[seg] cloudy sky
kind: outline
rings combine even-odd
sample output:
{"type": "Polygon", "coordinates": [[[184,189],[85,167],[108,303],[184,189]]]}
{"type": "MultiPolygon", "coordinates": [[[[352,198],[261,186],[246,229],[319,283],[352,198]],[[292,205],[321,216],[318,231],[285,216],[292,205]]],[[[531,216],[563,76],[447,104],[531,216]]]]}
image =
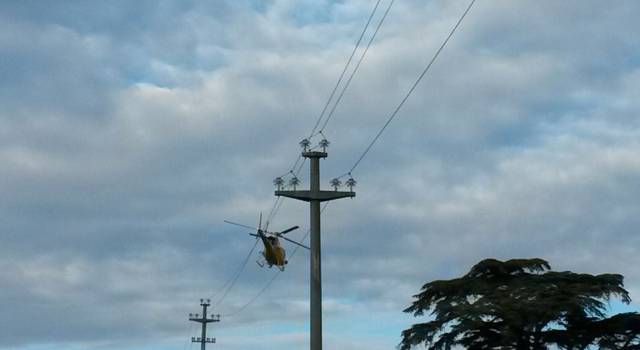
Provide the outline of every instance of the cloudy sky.
{"type": "MultiPolygon", "coordinates": [[[[187,321],[188,313],[199,311],[199,298],[211,298],[223,320],[211,330],[221,349],[304,349],[308,341],[308,253],[300,250],[264,293],[247,305],[277,272],[257,267],[255,252],[225,299],[221,287],[233,277],[255,242],[244,229],[222,223],[226,219],[256,225],[260,212],[269,213],[274,204],[272,179],[290,170],[300,151],[297,143],[309,134],[374,6],[374,0],[132,1],[24,1],[0,1],[0,349],[34,350],[53,349],[185,349],[197,329],[187,321]]],[[[332,202],[323,214],[324,337],[327,349],[392,349],[400,340],[400,331],[418,320],[401,312],[424,282],[462,275],[481,258],[543,257],[556,269],[592,273],[621,272],[634,300],[640,300],[639,244],[640,208],[640,3],[633,1],[478,0],[454,37],[398,115],[353,174],[358,183],[356,199],[332,202]]],[[[465,1],[397,0],[324,132],[332,147],[322,165],[322,184],[348,171],[392,112],[469,3],[465,1]]],[[[308,209],[305,203],[285,200],[271,221],[271,229],[300,225],[290,236],[302,240],[308,225],[308,209]]],[[[367,42],[389,1],[383,0],[363,41],[367,42]]],[[[638,309],[638,303],[625,307],[612,302],[612,310],[638,309]]],[[[302,186],[308,186],[308,168],[301,171],[302,186]]]]}

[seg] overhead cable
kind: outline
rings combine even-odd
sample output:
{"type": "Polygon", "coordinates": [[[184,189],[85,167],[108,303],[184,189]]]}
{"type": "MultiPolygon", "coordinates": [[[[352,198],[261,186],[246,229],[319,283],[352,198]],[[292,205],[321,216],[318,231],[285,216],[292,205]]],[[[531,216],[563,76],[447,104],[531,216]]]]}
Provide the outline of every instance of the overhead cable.
{"type": "Polygon", "coordinates": [[[476,0],[472,0],[459,19],[451,31],[416,80],[380,130],[356,161],[349,171],[341,176],[351,175],[368,153],[372,147],[392,121],[393,121],[404,104],[413,92],[417,86],[429,70],[460,25],[473,6],[476,0]]]}
{"type": "Polygon", "coordinates": [[[224,290],[223,295],[214,303],[214,308],[218,306],[225,299],[229,292],[233,287],[246,266],[248,261],[252,255],[259,241],[256,239],[254,244],[245,258],[242,263],[240,267],[230,280],[228,280],[223,286],[211,299],[215,298],[218,294],[224,290]]]}
{"type": "Polygon", "coordinates": [[[372,43],[376,37],[388,14],[395,1],[396,0],[391,0],[386,10],[380,20],[374,32],[370,38],[354,69],[352,71],[349,77],[344,85],[342,90],[335,102],[330,112],[327,116],[322,126],[318,132],[314,135],[312,132],[312,137],[318,134],[322,134],[333,115],[338,105],[341,101],[353,78],[357,72],[367,53],[372,43]]]}
{"type": "Polygon", "coordinates": [[[185,341],[183,346],[183,350],[186,350],[187,346],[191,341],[192,331],[193,331],[194,323],[190,323],[189,327],[188,328],[188,333],[185,341]]]}
{"type": "MultiPolygon", "coordinates": [[[[222,316],[226,317],[232,317],[242,312],[249,306],[254,302],[268,289],[282,272],[283,271],[277,271],[259,292],[246,303],[242,306],[232,313],[226,314],[222,316]]],[[[293,259],[297,252],[300,247],[296,246],[289,257],[288,261],[289,260],[293,259]]],[[[310,234],[310,230],[307,230],[300,242],[304,243],[310,234]]],[[[321,210],[321,214],[325,210],[329,202],[325,202],[321,210]]]]}
{"type": "MultiPolygon", "coordinates": [[[[364,59],[372,43],[376,37],[395,1],[391,0],[383,15],[378,23],[374,32],[370,38],[354,69],[351,72],[338,97],[335,101],[327,117],[323,123],[321,129],[317,132],[318,128],[324,117],[328,107],[331,103],[347,71],[378,8],[381,0],[378,0],[375,5],[349,57],[320,114],[317,119],[311,132],[309,138],[322,133],[331,118],[364,59]]],[[[291,175],[297,177],[301,170],[306,160],[299,154],[294,164],[289,171],[280,177],[291,175]]],[[[257,298],[267,290],[279,275],[278,271],[257,294],[257,295],[232,315],[242,312],[245,308],[252,304],[257,298]]],[[[284,202],[279,196],[274,203],[267,218],[267,227],[274,219],[283,203],[284,202]]],[[[297,246],[292,253],[291,258],[297,251],[297,246]]],[[[307,233],[303,240],[307,238],[308,232],[307,233]]],[[[322,209],[326,208],[326,204],[322,209]]]]}
{"type": "MultiPolygon", "coordinates": [[[[311,132],[311,138],[316,132],[318,127],[322,121],[328,108],[332,101],[349,67],[380,4],[381,0],[377,0],[359,37],[349,57],[320,114],[317,119],[311,132]]],[[[336,108],[359,67],[371,44],[378,32],[388,13],[391,6],[395,0],[391,0],[390,4],[385,12],[374,33],[370,39],[354,70],[351,73],[346,84],[341,91],[338,100],[334,103],[329,116],[333,115],[336,108]]],[[[217,292],[216,295],[224,290],[224,293],[215,305],[219,305],[225,298],[235,284],[246,265],[257,244],[257,240],[254,245],[238,270],[234,276],[226,282],[222,289],[217,292]]],[[[274,202],[267,217],[265,228],[266,229],[274,219],[282,205],[284,199],[278,197],[274,202]]],[[[302,169],[306,160],[299,155],[289,171],[280,177],[291,175],[297,177],[302,169]]],[[[259,294],[246,305],[252,304],[251,303],[270,286],[275,277],[258,293],[259,294]]],[[[330,117],[323,123],[322,130],[326,125],[330,117]]],[[[298,247],[296,247],[292,256],[297,251],[298,247]]]]}
{"type": "Polygon", "coordinates": [[[370,23],[376,12],[381,0],[378,0],[375,5],[360,35],[340,75],[338,80],[333,88],[331,93],[324,106],[311,132],[309,137],[313,136],[323,117],[338,88],[356,52],[359,47],[362,40],[368,28],[370,23]]]}

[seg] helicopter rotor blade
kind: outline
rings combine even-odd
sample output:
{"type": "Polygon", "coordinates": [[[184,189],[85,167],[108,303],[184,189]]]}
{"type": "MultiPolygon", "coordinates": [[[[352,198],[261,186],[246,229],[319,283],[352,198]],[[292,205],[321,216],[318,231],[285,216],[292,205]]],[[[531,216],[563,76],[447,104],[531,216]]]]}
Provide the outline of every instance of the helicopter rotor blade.
{"type": "Polygon", "coordinates": [[[281,238],[291,243],[295,244],[299,246],[308,249],[306,250],[310,250],[311,249],[307,246],[303,244],[297,242],[286,237],[278,235],[281,238]]]}
{"type": "Polygon", "coordinates": [[[279,234],[285,234],[294,230],[295,230],[299,228],[299,226],[294,226],[292,227],[287,229],[283,231],[279,232],[279,234]]]}
{"type": "Polygon", "coordinates": [[[245,225],[230,221],[226,220],[224,220],[224,222],[230,224],[246,228],[254,230],[258,230],[254,227],[250,227],[252,226],[245,225]]]}

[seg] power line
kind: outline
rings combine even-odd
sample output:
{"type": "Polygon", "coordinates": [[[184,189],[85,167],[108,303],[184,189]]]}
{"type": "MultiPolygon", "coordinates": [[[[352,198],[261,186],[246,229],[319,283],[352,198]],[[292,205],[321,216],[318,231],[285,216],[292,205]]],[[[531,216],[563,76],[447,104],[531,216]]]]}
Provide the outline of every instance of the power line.
{"type": "Polygon", "coordinates": [[[268,229],[278,210],[282,203],[282,200],[279,196],[274,203],[268,215],[267,216],[266,224],[264,229],[268,231],[268,229]]]}
{"type": "MultiPolygon", "coordinates": [[[[235,312],[223,315],[225,317],[232,317],[242,312],[249,306],[259,298],[273,283],[282,272],[283,271],[277,271],[272,277],[259,292],[246,303],[237,310],[235,312]]],[[[290,255],[289,260],[293,259],[297,252],[300,246],[296,246],[290,255]]],[[[299,242],[304,243],[308,237],[310,233],[310,228],[299,242]]],[[[325,202],[321,210],[321,213],[324,212],[329,202],[325,202]]]]}
{"type": "Polygon", "coordinates": [[[233,313],[222,315],[225,317],[232,317],[242,312],[263,294],[271,285],[280,274],[280,271],[277,271],[262,289],[251,299],[245,304],[233,313]]]}
{"type": "MultiPolygon", "coordinates": [[[[214,307],[219,306],[226,297],[235,284],[241,274],[246,266],[251,256],[255,250],[259,241],[256,238],[256,241],[243,261],[240,267],[234,275],[224,284],[222,288],[210,298],[213,299],[224,290],[224,293],[220,299],[215,303],[214,307]]],[[[283,198],[278,197],[274,203],[268,216],[265,226],[265,231],[269,225],[277,214],[283,202],[283,198]]],[[[301,170],[305,162],[303,161],[298,168],[294,175],[297,176],[301,170]]]]}
{"type": "Polygon", "coordinates": [[[338,87],[342,81],[347,70],[368,28],[370,23],[376,12],[381,0],[378,0],[375,5],[360,35],[352,51],[350,56],[345,65],[340,75],[338,80],[335,85],[320,114],[311,132],[309,137],[313,136],[325,113],[336,92],[338,87]]]}
{"type": "MultiPolygon", "coordinates": [[[[379,6],[381,0],[378,0],[373,8],[363,29],[349,57],[320,114],[315,123],[309,137],[313,137],[325,114],[327,109],[333,99],[338,88],[343,80],[347,70],[350,65],[379,6]]],[[[356,66],[350,75],[347,82],[341,91],[339,97],[333,105],[329,115],[323,124],[322,129],[318,134],[321,134],[342,98],[352,79],[359,68],[371,44],[375,38],[395,0],[391,1],[368,43],[356,66]]],[[[217,292],[216,297],[223,289],[225,294],[215,303],[216,308],[226,297],[235,284],[246,265],[258,242],[257,240],[235,275],[225,283],[222,289],[217,292]]],[[[272,206],[268,215],[265,228],[267,228],[274,219],[282,205],[283,201],[279,196],[272,206]]],[[[280,177],[286,176],[290,174],[297,177],[305,163],[306,159],[299,163],[303,156],[299,155],[291,169],[280,177]]],[[[249,305],[270,286],[275,278],[276,274],[258,294],[255,298],[251,300],[245,307],[249,305]]],[[[292,255],[293,256],[298,248],[296,247],[292,255]]]]}
{"type": "MultiPolygon", "coordinates": [[[[282,272],[282,271],[278,270],[265,285],[263,288],[258,291],[258,293],[236,311],[232,313],[222,315],[225,317],[232,317],[242,312],[249,306],[255,302],[273,283],[282,272]]],[[[297,245],[289,258],[290,261],[298,250],[299,249],[297,245]]],[[[304,243],[310,231],[308,230],[305,235],[300,242],[304,243]]]]}
{"type": "Polygon", "coordinates": [[[387,127],[393,121],[404,104],[413,92],[417,86],[429,70],[462,22],[474,4],[476,0],[472,0],[442,44],[438,49],[427,65],[418,77],[414,83],[383,126],[374,138],[347,173],[341,176],[351,175],[351,174],[365,157],[387,127]]]}
{"type": "Polygon", "coordinates": [[[220,299],[213,305],[216,307],[225,299],[229,292],[233,287],[238,279],[240,275],[246,266],[248,261],[253,253],[259,241],[256,239],[254,244],[245,258],[242,263],[240,267],[230,280],[229,279],[221,289],[216,293],[212,299],[216,296],[222,291],[224,290],[224,292],[220,299]],[[228,288],[224,288],[228,285],[228,288]]]}
{"type": "Polygon", "coordinates": [[[265,231],[267,229],[269,224],[275,219],[275,217],[279,211],[284,201],[283,199],[277,200],[280,198],[276,199],[276,204],[273,208],[271,217],[269,219],[267,222],[267,227],[265,227],[265,231]]]}
{"type": "MultiPolygon", "coordinates": [[[[341,83],[348,69],[377,10],[381,1],[382,0],[378,0],[375,5],[340,75],[338,80],[334,86],[310,134],[309,138],[322,133],[332,116],[364,59],[370,47],[386,18],[395,0],[391,0],[381,19],[379,21],[373,34],[369,40],[366,47],[332,107],[330,112],[324,122],[320,131],[315,133],[322,120],[328,107],[333,99],[337,90],[341,83]]],[[[297,177],[305,163],[306,159],[299,155],[291,169],[279,177],[284,177],[290,174],[297,177]],[[303,159],[302,163],[299,162],[303,159]]],[[[265,228],[267,228],[274,219],[282,205],[283,199],[279,196],[272,206],[268,215],[265,228]]],[[[239,313],[251,304],[263,293],[268,289],[279,274],[278,271],[257,294],[254,298],[253,298],[238,311],[232,315],[239,313]]],[[[233,286],[229,286],[222,298],[223,300],[233,286]]],[[[297,252],[298,247],[296,247],[291,257],[297,252]]],[[[247,258],[242,266],[246,265],[247,258]]],[[[308,231],[304,238],[307,239],[308,231]]],[[[232,280],[237,280],[238,275],[232,280]]],[[[216,306],[221,302],[219,301],[216,306]]]]}
{"type": "MultiPolygon", "coordinates": [[[[214,307],[219,306],[226,297],[230,291],[234,286],[240,275],[242,273],[255,249],[259,241],[257,238],[256,241],[243,261],[240,267],[237,271],[223,286],[211,299],[213,299],[224,290],[224,293],[220,299],[215,303],[214,307]],[[229,285],[227,289],[224,288],[229,285]]],[[[277,214],[283,202],[283,198],[278,197],[274,203],[267,217],[266,223],[264,229],[267,230],[270,224],[273,220],[277,214]]],[[[304,164],[304,161],[299,167],[295,173],[294,176],[298,175],[304,164]]]]}
{"type": "Polygon", "coordinates": [[[194,326],[193,322],[192,324],[191,322],[189,325],[187,337],[185,338],[187,338],[183,346],[183,350],[186,350],[187,345],[192,343],[190,341],[194,326]]]}
{"type": "MultiPolygon", "coordinates": [[[[342,81],[347,70],[351,63],[373,18],[380,4],[381,0],[378,0],[370,14],[368,19],[347,61],[344,66],[342,71],[328,98],[311,131],[308,138],[312,138],[313,136],[317,135],[316,131],[322,120],[336,92],[342,81]]],[[[299,154],[290,170],[278,177],[284,177],[294,173],[293,172],[302,158],[303,159],[302,155],[299,154]]],[[[335,109],[339,101],[332,107],[332,114],[335,109]]],[[[346,88],[344,88],[340,95],[340,100],[346,89],[346,88]]],[[[361,56],[357,66],[359,66],[362,60],[361,56]]],[[[352,80],[354,72],[352,73],[349,82],[352,80]]],[[[297,174],[293,175],[297,177],[297,174]]]]}
{"type": "MultiPolygon", "coordinates": [[[[311,131],[309,138],[322,133],[332,115],[333,115],[337,106],[340,102],[345,92],[354,76],[361,64],[371,44],[375,38],[389,11],[395,0],[391,1],[382,18],[379,22],[362,55],[357,63],[355,68],[351,73],[336,102],[334,103],[329,115],[323,124],[322,129],[316,134],[317,129],[334,97],[336,92],[342,81],[351,63],[378,8],[382,0],[378,0],[371,12],[363,29],[360,34],[348,59],[344,66],[342,71],[327,100],[311,131]]],[[[299,173],[306,160],[299,154],[290,170],[278,177],[285,177],[289,175],[296,177],[299,173]],[[299,167],[300,160],[303,160],[299,167]]],[[[267,218],[267,227],[275,216],[282,203],[278,203],[279,197],[274,203],[267,218]]]]}
{"type": "Polygon", "coordinates": [[[369,40],[354,69],[351,73],[342,90],[322,126],[317,134],[321,134],[325,129],[328,123],[332,117],[338,105],[341,101],[353,78],[357,72],[367,53],[372,43],[376,37],[389,12],[395,1],[396,0],[391,0],[385,12],[381,18],[373,34],[369,40]]]}
{"type": "MultiPolygon", "coordinates": [[[[256,241],[243,261],[240,267],[234,275],[224,284],[222,288],[210,298],[213,299],[224,290],[224,293],[220,299],[215,303],[214,307],[219,306],[226,297],[230,291],[234,286],[240,275],[243,271],[247,264],[249,259],[253,253],[259,241],[256,238],[256,241]],[[229,285],[227,289],[227,285],[229,285]]],[[[267,230],[270,224],[277,214],[283,202],[283,198],[278,197],[274,203],[267,217],[266,223],[264,229],[267,230]]],[[[301,170],[304,164],[304,160],[294,174],[294,176],[297,176],[301,170]]]]}
{"type": "MultiPolygon", "coordinates": [[[[352,71],[348,79],[335,102],[323,124],[321,129],[316,133],[317,129],[343,78],[358,49],[363,38],[382,0],[378,0],[375,5],[345,65],[341,73],[314,126],[309,137],[310,138],[323,132],[341,100],[364,59],[372,43],[376,37],[388,14],[395,1],[391,0],[381,19],[379,21],[373,34],[369,40],[365,49],[361,55],[355,67],[352,71]]],[[[300,154],[289,171],[279,177],[284,177],[290,174],[297,178],[306,160],[300,154]],[[298,166],[301,159],[304,160],[298,166]]],[[[274,203],[267,218],[267,227],[275,217],[281,206],[284,198],[279,196],[274,203]]]]}
{"type": "MultiPolygon", "coordinates": [[[[278,196],[276,200],[269,216],[268,215],[267,225],[266,229],[269,225],[275,218],[279,211],[285,198],[280,196],[278,196]]],[[[293,177],[296,179],[303,167],[306,161],[306,157],[303,161],[298,167],[295,172],[291,171],[291,174],[293,174],[293,177]]]]}
{"type": "MultiPolygon", "coordinates": [[[[370,39],[356,66],[350,75],[318,133],[316,131],[343,78],[376,11],[381,0],[378,0],[356,44],[352,53],[347,62],[322,111],[315,124],[310,137],[321,134],[333,115],[337,106],[340,102],[353,77],[357,71],[367,52],[373,40],[377,34],[392,6],[395,0],[391,0],[373,35],[370,39]]],[[[349,172],[341,176],[350,175],[359,165],[366,156],[385,130],[396,117],[398,113],[437,59],[475,3],[476,0],[472,0],[469,4],[450,32],[416,80],[373,139],[358,158],[349,171],[349,172]]],[[[242,312],[256,301],[273,283],[282,272],[278,271],[269,279],[263,288],[259,290],[257,294],[233,313],[224,315],[228,317],[234,316],[242,312]]],[[[257,240],[250,252],[238,271],[227,284],[231,283],[226,290],[222,297],[216,304],[220,304],[225,298],[239,277],[247,263],[248,260],[257,245],[257,240]]],[[[277,214],[282,204],[282,200],[278,198],[274,203],[268,216],[267,224],[273,220],[277,214]]],[[[302,168],[304,162],[296,169],[301,158],[300,155],[290,170],[282,176],[291,174],[296,178],[302,168]]],[[[293,258],[297,252],[298,247],[295,247],[289,259],[293,258]]],[[[310,231],[307,231],[301,242],[306,240],[310,231]]],[[[322,212],[326,209],[328,202],[322,207],[322,212]]]]}

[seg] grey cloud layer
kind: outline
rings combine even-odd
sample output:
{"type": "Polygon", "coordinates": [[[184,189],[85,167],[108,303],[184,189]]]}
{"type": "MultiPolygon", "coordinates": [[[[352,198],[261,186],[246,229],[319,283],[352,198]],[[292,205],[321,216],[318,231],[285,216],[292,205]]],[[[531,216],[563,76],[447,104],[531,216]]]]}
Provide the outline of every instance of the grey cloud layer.
{"type": "MultiPolygon", "coordinates": [[[[188,327],[183,316],[195,310],[197,298],[211,296],[233,272],[253,243],[244,231],[222,225],[223,218],[252,224],[273,202],[270,179],[288,170],[295,159],[296,144],[310,129],[372,5],[368,2],[215,2],[162,2],[67,3],[53,8],[35,1],[0,5],[0,69],[4,75],[0,87],[0,239],[0,305],[0,349],[42,344],[99,349],[141,348],[142,341],[156,338],[158,346],[179,347],[188,327]]],[[[396,315],[425,280],[457,276],[482,257],[545,257],[558,269],[623,273],[635,299],[640,291],[637,246],[640,132],[639,113],[640,62],[635,3],[480,1],[426,79],[356,173],[358,198],[333,204],[327,210],[323,245],[327,326],[383,317],[393,326],[381,339],[368,340],[376,328],[353,328],[353,340],[328,330],[327,342],[348,350],[396,345],[403,315],[396,315]]],[[[383,122],[442,39],[465,4],[440,1],[398,1],[326,132],[333,145],[322,169],[325,180],[345,172],[383,122]]],[[[266,341],[289,348],[305,343],[307,283],[306,252],[299,252],[287,270],[258,302],[243,313],[220,324],[217,337],[232,348],[261,347],[266,341]],[[247,332],[257,333],[255,340],[241,336],[247,332]]],[[[272,275],[251,263],[220,310],[231,313],[256,294],[272,275]]],[[[305,225],[308,210],[299,203],[285,202],[273,226],[305,225]]],[[[291,234],[300,239],[305,230],[291,234]]]]}

